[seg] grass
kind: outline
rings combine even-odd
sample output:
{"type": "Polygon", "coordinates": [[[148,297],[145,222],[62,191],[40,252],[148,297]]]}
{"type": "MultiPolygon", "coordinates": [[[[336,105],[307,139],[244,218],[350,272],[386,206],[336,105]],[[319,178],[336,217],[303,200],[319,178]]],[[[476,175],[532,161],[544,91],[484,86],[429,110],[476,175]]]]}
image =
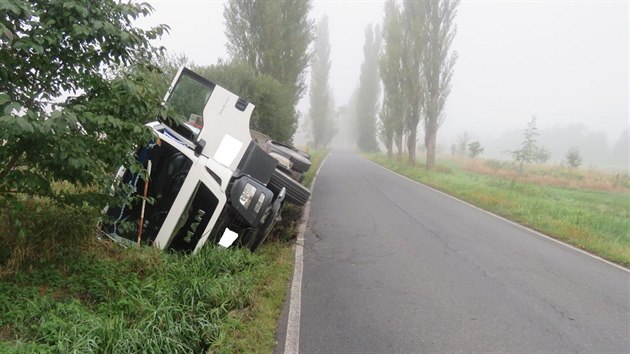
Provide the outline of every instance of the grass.
{"type": "MultiPolygon", "coordinates": [[[[200,352],[221,353],[244,352],[273,352],[276,326],[281,312],[292,267],[292,254],[289,240],[294,238],[302,209],[288,205],[283,209],[283,219],[272,238],[254,255],[247,250],[206,247],[195,256],[164,252],[147,247],[126,249],[113,243],[96,239],[94,227],[99,213],[87,207],[75,209],[56,205],[45,200],[32,199],[24,202],[19,210],[0,208],[0,352],[200,352]]],[[[324,153],[313,153],[313,166],[305,178],[311,182],[324,153]]]]}
{"type": "Polygon", "coordinates": [[[291,249],[285,242],[273,242],[264,246],[257,254],[263,258],[262,267],[258,269],[259,279],[252,294],[251,301],[252,306],[236,311],[232,311],[224,322],[221,333],[208,352],[213,353],[231,353],[272,352],[275,345],[275,335],[277,324],[283,305],[287,286],[292,268],[292,254],[291,249]]]}
{"type": "Polygon", "coordinates": [[[251,254],[243,250],[226,251],[218,248],[206,247],[197,257],[161,252],[151,248],[126,249],[114,244],[90,238],[79,245],[60,244],[58,249],[65,255],[4,277],[0,285],[0,325],[3,335],[0,352],[199,352],[209,347],[223,334],[225,321],[231,311],[245,308],[251,304],[251,294],[256,285],[260,271],[259,266],[264,256],[251,254]]]}
{"type": "MultiPolygon", "coordinates": [[[[574,171],[565,168],[533,167],[527,169],[523,177],[515,177],[508,166],[498,166],[493,162],[484,162],[489,168],[481,168],[473,166],[468,162],[453,160],[440,161],[437,172],[426,172],[423,166],[413,167],[377,154],[368,156],[369,159],[401,174],[421,182],[485,209],[610,260],[626,266],[630,266],[630,192],[627,186],[627,176],[616,175],[607,177],[597,172],[574,171]],[[544,178],[545,175],[554,177],[550,179],[544,178]]],[[[474,164],[485,164],[482,160],[474,164]]]]}

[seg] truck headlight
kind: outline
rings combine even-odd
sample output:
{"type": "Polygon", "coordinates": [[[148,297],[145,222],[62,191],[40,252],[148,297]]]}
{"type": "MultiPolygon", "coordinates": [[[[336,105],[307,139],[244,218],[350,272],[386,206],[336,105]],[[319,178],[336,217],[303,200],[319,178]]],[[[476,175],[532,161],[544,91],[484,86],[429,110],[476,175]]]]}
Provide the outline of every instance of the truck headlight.
{"type": "Polygon", "coordinates": [[[240,196],[239,201],[243,206],[247,209],[251,203],[252,199],[256,192],[256,188],[251,184],[247,183],[240,196]]]}
{"type": "Polygon", "coordinates": [[[261,193],[258,199],[258,200],[255,205],[254,210],[258,214],[264,202],[265,198],[265,197],[264,193],[261,193]]]}

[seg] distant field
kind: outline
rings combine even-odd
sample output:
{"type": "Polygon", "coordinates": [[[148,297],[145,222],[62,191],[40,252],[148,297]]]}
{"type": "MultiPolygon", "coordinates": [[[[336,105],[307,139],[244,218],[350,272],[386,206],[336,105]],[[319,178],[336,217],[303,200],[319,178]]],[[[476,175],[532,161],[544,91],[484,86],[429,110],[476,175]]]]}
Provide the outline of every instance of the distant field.
{"type": "Polygon", "coordinates": [[[379,154],[367,155],[371,160],[401,174],[426,184],[478,206],[537,230],[558,239],[626,266],[630,266],[630,178],[625,174],[605,174],[600,172],[576,170],[561,167],[529,166],[521,177],[509,164],[492,160],[440,160],[437,172],[425,173],[424,166],[412,167],[379,154]]]}

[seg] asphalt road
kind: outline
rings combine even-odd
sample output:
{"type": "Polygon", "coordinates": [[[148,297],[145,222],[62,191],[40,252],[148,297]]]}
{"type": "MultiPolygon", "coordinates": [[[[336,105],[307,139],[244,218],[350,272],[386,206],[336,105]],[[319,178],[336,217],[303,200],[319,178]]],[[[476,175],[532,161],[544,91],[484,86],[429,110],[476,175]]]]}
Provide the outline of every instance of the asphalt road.
{"type": "Polygon", "coordinates": [[[355,154],[334,151],[320,171],[314,190],[305,240],[299,347],[302,353],[480,352],[508,353],[553,352],[630,352],[630,273],[556,243],[391,173],[355,154]]]}

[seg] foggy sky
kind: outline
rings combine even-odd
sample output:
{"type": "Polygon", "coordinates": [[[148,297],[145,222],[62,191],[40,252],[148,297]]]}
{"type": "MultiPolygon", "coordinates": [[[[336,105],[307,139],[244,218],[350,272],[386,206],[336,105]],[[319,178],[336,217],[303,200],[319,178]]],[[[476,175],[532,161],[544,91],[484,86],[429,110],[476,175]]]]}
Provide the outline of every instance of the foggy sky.
{"type": "MultiPolygon", "coordinates": [[[[523,129],[532,115],[538,116],[538,127],[545,128],[580,123],[592,130],[608,133],[608,143],[613,143],[628,126],[628,71],[629,65],[628,2],[529,1],[525,2],[489,1],[465,1],[461,4],[456,21],[459,30],[453,45],[459,56],[453,81],[453,89],[445,109],[446,119],[438,135],[439,142],[449,143],[465,129],[477,140],[492,139],[511,129],[523,129]]],[[[381,24],[383,15],[383,1],[315,1],[311,15],[316,21],[326,13],[329,17],[332,67],[329,77],[336,105],[346,104],[357,84],[361,65],[364,27],[369,23],[381,24]]],[[[149,20],[141,21],[142,26],[166,22],[171,28],[171,33],[156,44],[166,46],[170,54],[184,53],[197,64],[214,64],[221,57],[226,58],[223,12],[223,1],[150,1],[156,10],[149,20]]],[[[299,105],[301,112],[308,112],[308,93],[299,105]]]]}

